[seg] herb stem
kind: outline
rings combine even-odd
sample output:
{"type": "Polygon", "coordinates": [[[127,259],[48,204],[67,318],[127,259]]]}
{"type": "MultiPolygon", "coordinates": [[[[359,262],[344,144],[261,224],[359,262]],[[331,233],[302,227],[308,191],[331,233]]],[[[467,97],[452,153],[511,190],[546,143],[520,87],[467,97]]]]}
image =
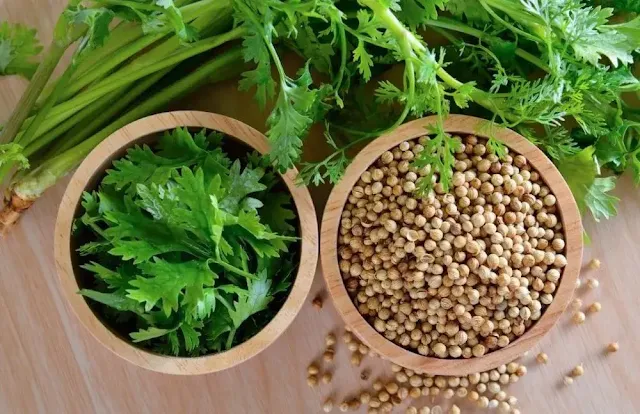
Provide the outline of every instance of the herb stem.
{"type": "Polygon", "coordinates": [[[211,262],[222,267],[226,270],[251,280],[257,280],[257,276],[253,274],[236,267],[222,260],[212,259],[211,262]]]}
{"type": "Polygon", "coordinates": [[[45,86],[66,50],[68,45],[53,41],[50,45],[43,60],[38,67],[25,92],[22,96],[15,109],[4,128],[0,134],[0,144],[7,143],[13,141],[20,129],[23,123],[27,118],[45,86]]]}

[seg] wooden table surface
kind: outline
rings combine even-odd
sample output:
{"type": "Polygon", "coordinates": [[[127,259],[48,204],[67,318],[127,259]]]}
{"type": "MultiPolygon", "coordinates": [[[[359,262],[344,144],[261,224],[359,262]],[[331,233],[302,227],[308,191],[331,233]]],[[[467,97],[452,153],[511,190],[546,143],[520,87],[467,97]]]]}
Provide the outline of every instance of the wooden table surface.
{"type": "MultiPolygon", "coordinates": [[[[47,193],[0,243],[0,413],[144,413],[285,414],[320,413],[322,401],[331,394],[336,402],[371,385],[360,379],[360,370],[367,368],[376,376],[390,376],[389,365],[380,359],[366,358],[359,370],[350,366],[346,346],[338,344],[336,363],[325,367],[334,371],[333,384],[311,389],[306,386],[306,366],[323,352],[325,334],[332,330],[341,334],[343,325],[328,299],[320,312],[310,305],[310,299],[325,288],[319,271],[309,301],[292,325],[276,343],[260,355],[240,366],[220,373],[196,377],[176,377],[149,372],[123,361],[104,348],[81,326],[64,301],[54,269],[52,237],[56,212],[64,187],[64,181],[47,193]]],[[[603,262],[599,271],[584,271],[582,276],[600,279],[600,288],[591,292],[581,289],[579,294],[587,305],[596,300],[602,302],[602,311],[580,326],[572,325],[568,314],[539,346],[525,359],[530,373],[508,391],[518,397],[522,413],[566,413],[623,414],[640,413],[640,276],[640,244],[636,240],[640,232],[640,193],[627,178],[620,180],[616,193],[622,198],[620,213],[615,219],[597,224],[589,220],[584,224],[593,242],[585,251],[585,262],[595,256],[603,262]],[[562,386],[562,377],[578,363],[584,363],[585,374],[570,387],[562,386]],[[612,340],[621,343],[618,354],[606,356],[602,350],[612,340]],[[535,354],[542,349],[550,356],[548,365],[536,365],[535,354]]],[[[196,96],[175,104],[176,108],[209,110],[236,117],[264,131],[264,117],[249,95],[236,92],[235,81],[203,90],[196,96]]],[[[48,41],[54,20],[62,8],[63,0],[0,0],[0,21],[22,22],[39,28],[42,41],[48,41]]],[[[0,122],[5,121],[26,85],[20,79],[0,79],[0,122]]],[[[310,146],[315,159],[324,153],[320,131],[315,131],[310,146]]],[[[316,206],[320,212],[327,193],[327,187],[312,190],[316,206]]],[[[481,411],[462,403],[464,413],[481,411]]]]}

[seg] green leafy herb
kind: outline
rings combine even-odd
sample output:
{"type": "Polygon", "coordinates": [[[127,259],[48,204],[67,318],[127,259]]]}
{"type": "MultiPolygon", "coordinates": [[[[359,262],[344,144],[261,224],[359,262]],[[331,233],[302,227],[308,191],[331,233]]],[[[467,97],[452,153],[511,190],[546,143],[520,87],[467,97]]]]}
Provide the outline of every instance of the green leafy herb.
{"type": "Polygon", "coordinates": [[[39,54],[42,49],[36,37],[36,31],[19,24],[17,25],[11,25],[5,21],[0,24],[0,75],[20,75],[29,78],[33,75],[38,65],[34,58],[39,54]]]}
{"type": "Polygon", "coordinates": [[[103,307],[105,317],[118,329],[129,335],[133,341],[160,352],[194,356],[227,349],[247,339],[268,322],[262,317],[278,309],[289,291],[294,262],[279,255],[295,240],[294,213],[290,208],[290,198],[273,180],[272,172],[257,166],[253,155],[233,161],[222,151],[219,135],[207,135],[204,131],[193,137],[186,129],[178,129],[160,138],[156,149],[148,146],[131,148],[123,159],[114,161],[114,169],[108,170],[97,191],[83,194],[82,211],[77,223],[93,237],[78,249],[79,254],[88,257],[81,267],[94,276],[94,282],[79,292],[90,300],[103,307]]]}

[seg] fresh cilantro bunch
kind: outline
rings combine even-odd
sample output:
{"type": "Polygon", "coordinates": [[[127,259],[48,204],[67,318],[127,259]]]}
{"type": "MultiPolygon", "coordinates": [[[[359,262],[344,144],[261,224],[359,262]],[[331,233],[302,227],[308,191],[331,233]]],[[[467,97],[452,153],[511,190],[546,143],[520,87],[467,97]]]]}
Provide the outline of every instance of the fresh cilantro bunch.
{"type": "MultiPolygon", "coordinates": [[[[640,49],[640,19],[634,2],[622,1],[594,2],[570,0],[367,0],[334,2],[331,6],[339,8],[332,19],[325,9],[313,9],[316,2],[295,1],[284,11],[276,0],[265,2],[272,28],[287,27],[278,22],[297,21],[296,31],[272,30],[271,42],[281,39],[305,58],[317,71],[330,75],[334,91],[341,99],[333,101],[327,96],[323,102],[331,107],[325,117],[327,142],[335,151],[323,161],[303,164],[301,175],[307,183],[335,182],[340,179],[354,149],[410,119],[436,113],[438,121],[426,134],[433,137],[413,162],[416,168],[430,167],[431,175],[418,182],[418,189],[427,193],[438,182],[447,190],[450,183],[456,144],[441,126],[448,113],[467,113],[488,119],[484,131],[491,138],[494,127],[507,127],[517,130],[545,151],[559,166],[581,164],[592,173],[579,177],[579,169],[563,168],[563,172],[582,211],[591,213],[597,219],[615,216],[617,199],[609,194],[615,185],[616,176],[608,176],[607,170],[620,173],[628,169],[640,183],[640,110],[626,98],[640,92],[640,83],[630,68],[640,49]],[[355,97],[373,81],[378,84],[369,100],[375,99],[377,105],[352,105],[355,97]],[[375,79],[396,64],[401,68],[401,79],[375,79]],[[325,39],[322,33],[344,34],[344,42],[338,34],[325,39]],[[336,89],[338,73],[347,74],[336,89]],[[304,14],[312,9],[315,19],[304,14]]],[[[488,148],[500,156],[505,148],[493,137],[488,148]]]]}
{"type": "Polygon", "coordinates": [[[296,267],[296,240],[295,216],[291,199],[278,175],[268,167],[258,154],[252,153],[234,160],[224,150],[223,137],[217,133],[207,134],[203,131],[193,136],[185,129],[178,129],[161,137],[156,148],[135,146],[125,157],[114,162],[96,190],[83,194],[82,211],[76,222],[76,238],[81,241],[78,251],[82,268],[88,273],[81,294],[88,298],[112,327],[146,348],[165,354],[185,356],[197,356],[228,349],[248,339],[260,330],[276,313],[288,294],[296,267]]]}

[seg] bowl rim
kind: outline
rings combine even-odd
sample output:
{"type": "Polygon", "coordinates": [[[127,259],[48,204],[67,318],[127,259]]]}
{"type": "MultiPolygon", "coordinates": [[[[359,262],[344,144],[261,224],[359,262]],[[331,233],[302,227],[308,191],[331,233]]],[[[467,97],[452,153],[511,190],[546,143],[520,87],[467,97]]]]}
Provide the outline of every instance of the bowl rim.
{"type": "Polygon", "coordinates": [[[332,190],[323,213],[321,231],[321,269],[336,308],[345,322],[364,343],[384,358],[406,368],[438,375],[459,376],[489,370],[512,361],[534,346],[555,324],[571,301],[581,266],[583,245],[581,220],[579,210],[568,186],[555,166],[541,151],[521,135],[509,129],[491,125],[488,120],[464,115],[449,115],[444,121],[444,131],[449,132],[488,138],[488,134],[502,142],[515,152],[524,155],[555,195],[565,234],[567,265],[564,270],[553,301],[546,309],[539,320],[520,337],[506,347],[478,357],[466,359],[442,359],[424,356],[405,349],[388,340],[371,326],[358,311],[347,292],[338,265],[337,242],[341,213],[351,190],[361,175],[383,153],[404,141],[430,134],[427,129],[438,121],[438,116],[431,116],[408,122],[368,144],[352,161],[341,180],[332,190]]]}
{"type": "Polygon", "coordinates": [[[222,132],[239,140],[263,154],[269,150],[267,138],[257,130],[238,120],[218,114],[198,111],[176,111],[153,115],[136,121],[116,131],[96,147],[79,166],[68,183],[59,208],[54,232],[54,246],[56,269],[63,292],[70,307],[83,324],[100,343],[120,357],[138,366],[157,372],[181,375],[193,375],[217,372],[237,365],[253,357],[271,345],[286,329],[298,314],[310,291],[316,270],[318,255],[318,226],[314,206],[307,187],[295,185],[298,172],[294,167],[281,175],[291,195],[298,212],[301,236],[301,248],[300,263],[294,284],[288,297],[274,318],[257,334],[243,343],[229,350],[215,354],[198,357],[179,357],[157,354],[137,347],[115,334],[95,316],[84,297],[78,294],[79,287],[73,270],[71,248],[71,228],[77,206],[87,185],[96,175],[104,172],[115,155],[147,136],[180,127],[205,128],[222,132]]]}

